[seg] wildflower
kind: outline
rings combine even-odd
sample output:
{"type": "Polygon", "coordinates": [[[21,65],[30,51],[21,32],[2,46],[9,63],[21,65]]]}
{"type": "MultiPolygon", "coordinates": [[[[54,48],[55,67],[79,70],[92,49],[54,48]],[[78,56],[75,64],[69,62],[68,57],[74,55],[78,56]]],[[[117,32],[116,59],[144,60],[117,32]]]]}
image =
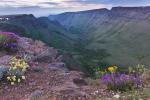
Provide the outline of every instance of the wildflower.
{"type": "Polygon", "coordinates": [[[19,84],[21,80],[20,81],[20,77],[17,81],[19,84]]]}
{"type": "Polygon", "coordinates": [[[9,77],[7,77],[7,80],[11,80],[11,78],[9,77]]]}
{"type": "Polygon", "coordinates": [[[121,95],[117,94],[112,97],[119,99],[121,97],[119,96],[121,95]]]}
{"type": "Polygon", "coordinates": [[[132,86],[134,89],[134,87],[138,88],[141,84],[142,83],[140,78],[138,77],[140,76],[136,76],[131,74],[127,75],[128,74],[114,73],[106,73],[108,74],[104,74],[101,78],[101,79],[104,83],[105,84],[106,84],[108,89],[113,90],[117,91],[115,90],[125,91],[129,89],[132,89],[132,86]]]}
{"type": "Polygon", "coordinates": [[[11,64],[15,64],[15,62],[11,62],[11,64]]]}
{"type": "Polygon", "coordinates": [[[22,76],[22,79],[25,80],[25,76],[22,76]]]}
{"type": "Polygon", "coordinates": [[[14,70],[15,70],[18,68],[16,67],[11,68],[14,70]]]}
{"type": "Polygon", "coordinates": [[[16,81],[16,76],[13,76],[12,79],[14,81],[16,81]]]}
{"type": "Polygon", "coordinates": [[[8,78],[7,76],[7,80],[13,83],[11,83],[12,85],[16,82],[20,83],[22,81],[20,80],[25,80],[26,78],[24,75],[24,73],[27,69],[28,65],[29,66],[27,62],[26,63],[25,59],[14,57],[11,59],[11,64],[10,62],[11,67],[9,69],[9,74],[8,72],[9,76],[8,78]],[[18,74],[19,71],[20,74],[18,74]],[[13,61],[13,65],[12,63],[13,61]]]}
{"type": "Polygon", "coordinates": [[[11,82],[11,85],[14,85],[14,82],[11,82]]]}
{"type": "Polygon", "coordinates": [[[108,66],[108,71],[112,72],[116,72],[117,66],[110,66],[109,68],[108,66]]]}
{"type": "Polygon", "coordinates": [[[26,68],[23,68],[22,71],[25,72],[26,70],[26,68]]]}

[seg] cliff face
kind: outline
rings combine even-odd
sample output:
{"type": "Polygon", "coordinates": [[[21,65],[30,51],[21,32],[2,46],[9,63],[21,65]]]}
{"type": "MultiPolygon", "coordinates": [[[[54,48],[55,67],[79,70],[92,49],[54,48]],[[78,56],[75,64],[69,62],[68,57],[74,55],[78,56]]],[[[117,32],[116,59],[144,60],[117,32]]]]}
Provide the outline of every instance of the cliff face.
{"type": "Polygon", "coordinates": [[[78,12],[64,13],[62,14],[49,16],[49,19],[58,21],[59,22],[65,27],[69,30],[77,35],[80,39],[84,40],[88,40],[88,44],[87,44],[86,48],[93,49],[105,49],[111,56],[106,59],[110,64],[117,64],[126,66],[127,65],[133,65],[138,63],[149,64],[150,64],[148,60],[150,57],[149,53],[150,47],[149,45],[150,41],[150,7],[115,7],[110,10],[104,9],[99,9],[87,11],[78,12]]]}

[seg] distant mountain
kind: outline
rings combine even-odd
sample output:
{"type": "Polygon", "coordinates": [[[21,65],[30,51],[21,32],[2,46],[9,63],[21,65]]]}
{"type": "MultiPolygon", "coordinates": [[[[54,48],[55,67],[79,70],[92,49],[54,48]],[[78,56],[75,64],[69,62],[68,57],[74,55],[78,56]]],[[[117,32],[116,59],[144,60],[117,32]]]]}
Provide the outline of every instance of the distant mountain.
{"type": "Polygon", "coordinates": [[[73,44],[71,33],[64,28],[58,23],[53,21],[51,21],[47,18],[45,17],[37,18],[32,15],[33,14],[27,15],[28,14],[24,14],[20,15],[14,15],[0,16],[0,31],[5,31],[14,32],[22,36],[30,37],[31,38],[41,40],[48,44],[49,45],[55,47],[64,49],[65,48],[66,50],[71,48],[69,47],[72,46],[72,42],[73,44]]]}
{"type": "Polygon", "coordinates": [[[98,9],[85,11],[75,12],[68,12],[56,15],[50,15],[49,18],[50,20],[57,21],[69,31],[70,31],[75,34],[78,39],[84,41],[82,42],[86,42],[85,48],[87,49],[94,50],[100,50],[102,49],[106,51],[110,56],[105,59],[109,64],[115,64],[125,66],[133,65],[138,64],[144,64],[148,65],[150,64],[149,60],[150,60],[150,29],[150,7],[115,7],[110,10],[106,9],[98,9]]]}

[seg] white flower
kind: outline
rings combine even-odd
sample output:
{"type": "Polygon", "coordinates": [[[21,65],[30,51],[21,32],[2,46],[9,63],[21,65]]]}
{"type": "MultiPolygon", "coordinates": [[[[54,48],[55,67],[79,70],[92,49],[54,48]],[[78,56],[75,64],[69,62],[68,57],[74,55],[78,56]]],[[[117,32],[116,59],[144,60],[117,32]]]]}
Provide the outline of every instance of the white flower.
{"type": "Polygon", "coordinates": [[[139,100],[144,100],[140,98],[139,100]]]}
{"type": "Polygon", "coordinates": [[[98,91],[98,90],[94,92],[96,93],[100,92],[98,91]]]}
{"type": "Polygon", "coordinates": [[[119,97],[120,99],[120,95],[118,94],[114,95],[113,97],[118,99],[119,97]]]}

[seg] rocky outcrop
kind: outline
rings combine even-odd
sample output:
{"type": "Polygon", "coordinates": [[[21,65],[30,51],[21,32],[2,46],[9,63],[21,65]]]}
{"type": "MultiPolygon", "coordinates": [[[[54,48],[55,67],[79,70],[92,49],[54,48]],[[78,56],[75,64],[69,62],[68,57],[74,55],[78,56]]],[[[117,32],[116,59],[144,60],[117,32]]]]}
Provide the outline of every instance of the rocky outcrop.
{"type": "Polygon", "coordinates": [[[18,37],[17,50],[15,53],[11,53],[11,52],[9,53],[4,51],[0,51],[0,81],[3,77],[3,76],[8,70],[11,65],[10,66],[11,58],[15,56],[14,55],[18,57],[25,57],[25,60],[26,58],[30,66],[30,70],[40,71],[43,69],[38,69],[39,65],[37,64],[42,63],[49,63],[49,66],[47,66],[51,69],[54,69],[58,71],[58,70],[63,72],[67,71],[67,68],[65,64],[62,60],[63,60],[63,55],[60,55],[57,49],[56,49],[52,47],[47,46],[46,44],[38,40],[33,40],[29,38],[22,37],[18,37]]]}
{"type": "Polygon", "coordinates": [[[19,48],[20,49],[18,53],[21,54],[27,55],[29,59],[33,61],[44,62],[54,62],[61,61],[61,57],[60,56],[62,55],[58,55],[58,50],[52,47],[49,47],[44,43],[38,40],[35,40],[35,41],[31,39],[23,37],[21,37],[18,42],[19,48]]]}

